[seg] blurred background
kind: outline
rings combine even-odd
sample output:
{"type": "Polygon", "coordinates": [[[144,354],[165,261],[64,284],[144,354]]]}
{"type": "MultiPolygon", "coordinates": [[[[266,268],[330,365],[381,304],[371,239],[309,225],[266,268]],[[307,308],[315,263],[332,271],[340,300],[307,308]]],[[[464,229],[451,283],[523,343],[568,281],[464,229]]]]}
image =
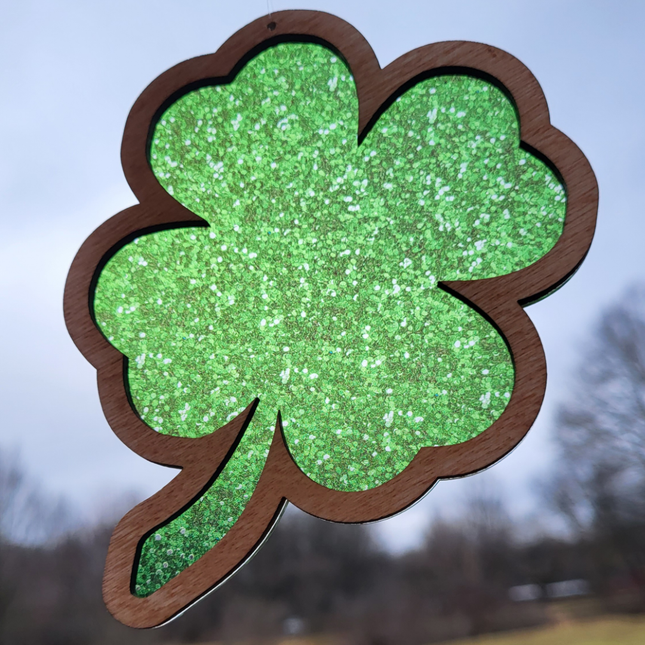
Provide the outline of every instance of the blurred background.
{"type": "Polygon", "coordinates": [[[493,645],[521,643],[626,644],[645,642],[645,185],[645,40],[645,5],[635,0],[618,2],[582,0],[432,2],[428,0],[330,0],[287,4],[281,0],[207,1],[4,0],[0,14],[0,430],[0,640],[2,644],[268,643],[400,645],[455,641],[493,645]],[[143,461],[115,439],[99,407],[94,371],[69,340],[62,318],[62,289],[71,260],[84,239],[104,220],[135,201],[121,173],[119,154],[122,130],[131,104],[150,81],[178,61],[216,50],[228,36],[258,16],[289,8],[317,9],[341,16],[364,33],[383,66],[410,49],[434,41],[456,39],[486,42],[511,52],[532,70],[545,91],[553,122],[583,149],[598,176],[601,197],[597,235],[586,263],[566,288],[527,310],[543,338],[550,372],[544,408],[526,440],[505,460],[488,471],[457,481],[440,482],[423,501],[399,516],[372,526],[337,526],[318,521],[291,508],[263,549],[240,573],[170,625],[147,633],[126,629],[110,618],[101,601],[101,575],[111,528],[127,509],[165,484],[174,473],[143,461]]]}

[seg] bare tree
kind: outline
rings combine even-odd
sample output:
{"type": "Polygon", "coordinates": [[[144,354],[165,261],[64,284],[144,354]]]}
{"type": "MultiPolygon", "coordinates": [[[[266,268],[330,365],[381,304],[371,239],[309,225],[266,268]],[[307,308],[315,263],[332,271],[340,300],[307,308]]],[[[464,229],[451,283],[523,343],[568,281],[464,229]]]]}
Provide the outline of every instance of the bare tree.
{"type": "Polygon", "coordinates": [[[16,453],[0,449],[0,542],[42,544],[50,544],[64,535],[69,528],[71,520],[71,514],[67,505],[64,501],[45,494],[32,478],[28,477],[16,453]]]}
{"type": "Polygon", "coordinates": [[[560,474],[553,492],[558,508],[581,528],[603,521],[641,522],[645,517],[645,353],[645,285],[632,288],[620,302],[603,313],[587,345],[570,400],[561,407],[556,421],[556,439],[560,452],[560,474]]]}
{"type": "Polygon", "coordinates": [[[612,579],[622,576],[638,582],[644,589],[645,563],[645,284],[630,289],[621,300],[602,314],[586,346],[569,399],[560,409],[556,419],[556,440],[559,451],[558,471],[549,487],[549,496],[556,509],[569,521],[573,531],[589,550],[597,589],[610,588],[612,579]]]}

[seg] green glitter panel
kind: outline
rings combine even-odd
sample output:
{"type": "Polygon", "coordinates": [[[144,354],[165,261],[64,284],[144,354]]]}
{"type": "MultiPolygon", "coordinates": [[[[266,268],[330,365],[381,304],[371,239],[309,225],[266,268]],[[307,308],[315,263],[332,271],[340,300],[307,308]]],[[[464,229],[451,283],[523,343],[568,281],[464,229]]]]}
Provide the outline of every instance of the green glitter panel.
{"type": "Polygon", "coordinates": [[[238,414],[257,396],[261,402],[244,438],[219,478],[199,501],[144,542],[134,593],[147,596],[212,548],[238,519],[255,488],[266,459],[278,410],[282,413],[289,448],[300,468],[312,479],[334,490],[357,491],[378,486],[403,470],[421,447],[463,443],[488,428],[501,414],[511,395],[514,374],[511,356],[497,331],[475,311],[436,287],[439,280],[489,278],[527,267],[548,252],[561,234],[566,209],[564,188],[543,163],[521,149],[515,108],[498,88],[485,81],[460,74],[424,80],[399,97],[384,113],[362,143],[357,146],[358,110],[354,80],[344,62],[320,44],[284,43],[256,55],[229,85],[204,87],[183,96],[166,110],[154,129],[149,160],[160,183],[176,199],[208,222],[209,228],[173,229],[144,236],[119,250],[100,274],[94,301],[96,321],[109,341],[129,358],[128,380],[134,406],[142,419],[158,432],[193,438],[210,433],[238,414]]]}

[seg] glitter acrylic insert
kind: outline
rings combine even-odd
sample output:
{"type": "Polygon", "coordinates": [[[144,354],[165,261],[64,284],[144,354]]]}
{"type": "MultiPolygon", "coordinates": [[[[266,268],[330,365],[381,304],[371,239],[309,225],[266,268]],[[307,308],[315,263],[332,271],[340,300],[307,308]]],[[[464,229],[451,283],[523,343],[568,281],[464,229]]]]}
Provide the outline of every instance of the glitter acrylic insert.
{"type": "Polygon", "coordinates": [[[246,434],[219,478],[199,501],[144,542],[134,593],[144,596],[153,592],[216,544],[240,516],[257,483],[268,452],[277,412],[281,411],[288,445],[297,464],[307,475],[328,488],[346,491],[372,489],[402,471],[421,447],[462,443],[487,429],[502,413],[513,389],[513,364],[502,337],[481,315],[437,287],[439,280],[468,280],[503,275],[532,264],[550,250],[562,232],[566,206],[564,189],[549,168],[519,147],[519,130],[514,107],[500,90],[486,81],[459,74],[423,80],[396,99],[357,146],[358,104],[352,74],[343,61],[321,45],[286,42],[256,55],[229,85],[205,87],[182,96],[161,115],[153,133],[149,160],[160,183],[174,198],[207,221],[209,228],[173,229],[146,235],[120,249],[106,265],[98,280],[94,304],[96,320],[108,340],[129,358],[128,381],[133,403],[142,419],[159,432],[194,438],[215,431],[259,396],[260,403],[246,434]]]}

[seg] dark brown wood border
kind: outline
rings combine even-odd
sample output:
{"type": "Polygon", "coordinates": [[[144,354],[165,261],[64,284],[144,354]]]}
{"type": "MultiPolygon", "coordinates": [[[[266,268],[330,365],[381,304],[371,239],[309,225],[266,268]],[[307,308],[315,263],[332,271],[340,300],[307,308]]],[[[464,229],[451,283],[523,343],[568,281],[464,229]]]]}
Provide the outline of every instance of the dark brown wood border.
{"type": "Polygon", "coordinates": [[[581,265],[594,234],[598,197],[597,182],[588,161],[574,143],[550,124],[544,93],[529,70],[512,56],[491,46],[467,42],[442,42],[415,49],[381,69],[369,44],[351,25],[329,14],[307,11],[284,11],[267,18],[258,19],[232,36],[216,53],[188,60],[166,71],[144,90],[129,114],[122,143],[122,163],[126,178],[140,203],[104,222],[83,244],[71,266],[65,289],[64,312],[69,332],[80,351],[97,368],[100,399],[111,428],[128,447],[153,462],[183,469],[166,487],[128,513],[117,525],[108,550],[103,589],[107,607],[118,620],[133,627],[152,627],[169,620],[231,575],[257,548],[273,526],[287,500],[315,516],[339,522],[364,522],[384,518],[406,508],[427,492],[438,479],[466,475],[489,466],[511,451],[526,434],[540,409],[546,385],[546,362],[539,336],[521,305],[536,299],[561,284],[581,265]],[[238,522],[213,549],[149,597],[139,598],[131,594],[131,576],[138,545],[149,532],[190,504],[220,471],[254,412],[255,401],[241,415],[206,438],[186,439],[158,434],[141,421],[129,402],[126,379],[127,359],[109,344],[93,322],[91,303],[94,281],[106,261],[119,247],[144,232],[178,226],[202,226],[206,223],[169,196],[156,180],[148,162],[148,136],[160,112],[185,91],[200,85],[228,82],[255,52],[278,41],[302,39],[325,43],[340,53],[353,71],[359,98],[359,139],[393,95],[420,75],[456,70],[490,77],[510,95],[519,114],[522,146],[547,160],[560,173],[567,190],[567,213],[563,234],[550,252],[534,264],[515,273],[492,279],[444,283],[440,286],[474,307],[495,324],[508,344],[515,364],[515,386],[509,403],[501,417],[479,436],[459,445],[421,449],[409,466],[395,478],[373,490],[349,493],[330,490],[308,479],[292,460],[283,437],[280,417],[268,459],[254,494],[238,522]]]}

